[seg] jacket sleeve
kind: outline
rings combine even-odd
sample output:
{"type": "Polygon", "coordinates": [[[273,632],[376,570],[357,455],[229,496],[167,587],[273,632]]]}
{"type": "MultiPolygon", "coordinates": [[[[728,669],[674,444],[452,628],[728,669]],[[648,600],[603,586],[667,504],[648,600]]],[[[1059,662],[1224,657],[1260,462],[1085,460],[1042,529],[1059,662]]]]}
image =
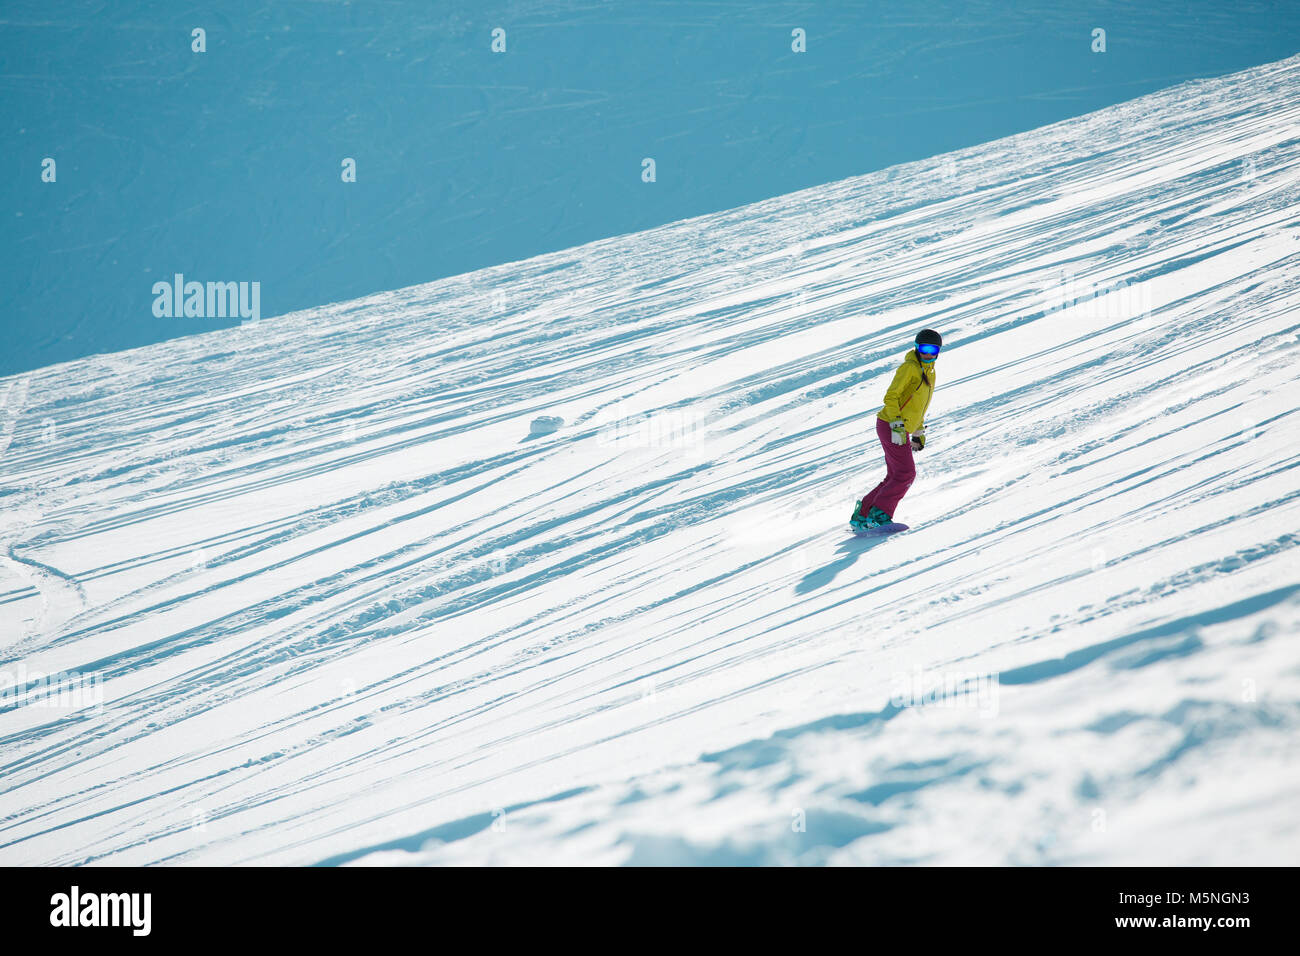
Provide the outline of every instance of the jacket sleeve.
{"type": "Polygon", "coordinates": [[[883,411],[884,418],[890,421],[896,420],[902,417],[900,407],[905,395],[909,395],[919,383],[919,377],[909,362],[903,362],[896,372],[892,381],[886,392],[883,411]]]}
{"type": "Polygon", "coordinates": [[[935,388],[937,387],[937,377],[932,369],[930,378],[928,382],[929,388],[929,393],[926,403],[926,407],[922,414],[921,431],[924,432],[926,427],[926,422],[928,418],[928,409],[933,398],[935,388]]]}

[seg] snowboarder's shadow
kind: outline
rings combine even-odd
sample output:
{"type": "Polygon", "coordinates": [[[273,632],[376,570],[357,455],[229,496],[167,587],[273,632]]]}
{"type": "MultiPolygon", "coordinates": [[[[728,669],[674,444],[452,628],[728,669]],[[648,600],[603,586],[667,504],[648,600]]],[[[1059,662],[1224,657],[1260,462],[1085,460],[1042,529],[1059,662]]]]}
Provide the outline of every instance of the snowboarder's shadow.
{"type": "Polygon", "coordinates": [[[840,556],[820,568],[810,570],[795,587],[797,594],[806,594],[830,583],[843,571],[852,565],[861,554],[879,545],[889,539],[886,537],[851,537],[842,543],[836,550],[840,556]]]}

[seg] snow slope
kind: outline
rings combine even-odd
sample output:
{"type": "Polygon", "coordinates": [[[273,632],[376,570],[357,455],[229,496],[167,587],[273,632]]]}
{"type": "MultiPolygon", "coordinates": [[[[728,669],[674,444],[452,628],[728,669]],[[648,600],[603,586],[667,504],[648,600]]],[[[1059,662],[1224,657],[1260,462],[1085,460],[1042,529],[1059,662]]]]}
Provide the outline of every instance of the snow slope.
{"type": "Polygon", "coordinates": [[[0,542],[0,669],[11,686],[0,704],[0,863],[1293,863],[1300,774],[1297,371],[1300,280],[1300,57],[1217,80],[1193,83],[1028,134],[718,214],[395,292],[0,380],[7,401],[0,542]],[[851,503],[881,477],[872,416],[912,333],[930,324],[948,339],[918,478],[899,515],[914,531],[875,541],[846,534],[851,503]],[[529,434],[540,416],[564,419],[553,433],[529,434]]]}
{"type": "Polygon", "coordinates": [[[0,376],[239,324],[236,319],[154,316],[154,283],[181,273],[194,280],[259,282],[262,317],[344,300],[652,227],[1028,130],[1198,77],[1221,76],[1300,51],[1300,6],[1288,0],[1143,0],[930,0],[704,3],[699,0],[220,0],[4,0],[0,19],[0,376]],[[647,156],[658,164],[653,186],[640,179],[647,156]],[[342,182],[344,158],[356,160],[356,182],[342,182]],[[46,158],[56,161],[56,183],[41,181],[46,158]],[[506,52],[490,50],[497,28],[506,31],[506,52]],[[806,53],[792,51],[794,28],[804,30],[806,53]],[[1106,30],[1106,52],[1093,53],[1095,29],[1106,30]],[[205,29],[206,52],[192,50],[195,29],[205,29]]]}

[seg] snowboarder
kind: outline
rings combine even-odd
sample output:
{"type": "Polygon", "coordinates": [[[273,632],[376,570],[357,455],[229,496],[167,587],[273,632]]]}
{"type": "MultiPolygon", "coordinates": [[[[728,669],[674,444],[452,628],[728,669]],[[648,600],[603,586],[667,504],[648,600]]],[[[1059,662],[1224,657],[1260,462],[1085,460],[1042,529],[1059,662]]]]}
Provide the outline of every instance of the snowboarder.
{"type": "Polygon", "coordinates": [[[935,387],[935,364],[942,345],[942,336],[934,330],[924,329],[915,337],[915,348],[908,352],[886,392],[884,406],[877,415],[876,430],[884,450],[887,472],[886,478],[858,502],[850,521],[853,531],[864,531],[890,524],[897,507],[915,478],[913,453],[925,447],[924,418],[935,387]]]}

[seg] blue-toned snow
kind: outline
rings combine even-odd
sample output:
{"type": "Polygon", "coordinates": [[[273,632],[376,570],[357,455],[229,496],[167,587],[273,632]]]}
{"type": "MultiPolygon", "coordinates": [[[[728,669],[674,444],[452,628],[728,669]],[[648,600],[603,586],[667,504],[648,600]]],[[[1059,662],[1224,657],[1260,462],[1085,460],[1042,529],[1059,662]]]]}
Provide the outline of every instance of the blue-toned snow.
{"type": "Polygon", "coordinates": [[[996,0],[850,0],[815,2],[648,0],[223,0],[218,4],[173,0],[4,0],[0,25],[0,375],[234,325],[230,318],[155,318],[153,285],[181,273],[191,280],[259,282],[263,317],[450,276],[729,208],[1029,130],[1192,79],[1229,73],[1300,52],[1300,3],[1209,0],[996,0]],[[642,160],[656,160],[657,182],[642,183],[642,160]],[[343,159],[356,160],[357,182],[341,182],[343,159]],[[45,158],[56,161],[57,183],[40,180],[45,158]],[[791,51],[795,28],[806,30],[807,52],[791,51]],[[195,28],[206,29],[206,53],[191,50],[195,28]],[[495,28],[505,29],[505,53],[490,51],[495,28]],[[1106,51],[1093,53],[1093,30],[1106,30],[1106,51]]]}

